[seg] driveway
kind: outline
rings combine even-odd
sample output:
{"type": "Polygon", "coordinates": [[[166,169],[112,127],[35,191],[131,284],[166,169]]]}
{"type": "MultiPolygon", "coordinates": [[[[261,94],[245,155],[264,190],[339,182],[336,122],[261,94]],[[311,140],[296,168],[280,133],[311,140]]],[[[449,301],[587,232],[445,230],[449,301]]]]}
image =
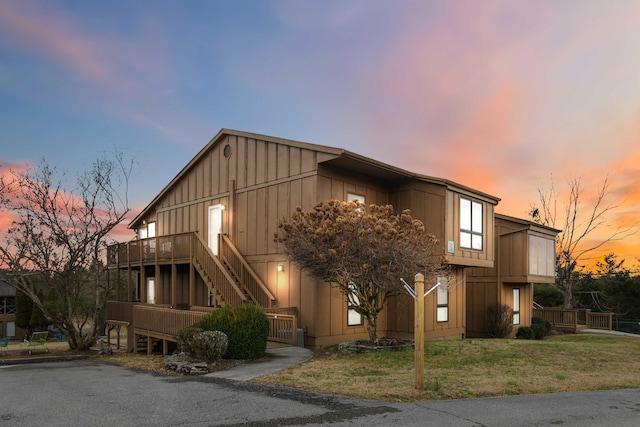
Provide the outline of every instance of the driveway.
{"type": "Polygon", "coordinates": [[[330,425],[403,426],[535,426],[552,425],[575,426],[598,426],[603,425],[640,426],[640,390],[627,390],[564,394],[519,396],[483,399],[413,403],[391,403],[354,399],[207,377],[170,377],[141,372],[94,360],[4,366],[0,368],[0,426],[236,426],[330,425]]]}

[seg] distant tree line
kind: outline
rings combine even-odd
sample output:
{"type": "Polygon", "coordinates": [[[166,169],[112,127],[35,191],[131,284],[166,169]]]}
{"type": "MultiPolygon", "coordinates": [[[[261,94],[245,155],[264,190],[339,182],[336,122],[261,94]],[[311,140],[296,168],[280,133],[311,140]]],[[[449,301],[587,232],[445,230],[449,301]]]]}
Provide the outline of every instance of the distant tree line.
{"type": "MultiPolygon", "coordinates": [[[[611,312],[622,318],[629,319],[640,319],[640,276],[638,267],[630,268],[625,265],[625,261],[613,253],[609,253],[596,263],[594,268],[590,271],[578,271],[574,272],[572,295],[574,307],[590,309],[597,312],[611,312]]],[[[562,307],[564,299],[562,293],[551,285],[536,285],[534,298],[537,303],[545,307],[562,307]]]]}

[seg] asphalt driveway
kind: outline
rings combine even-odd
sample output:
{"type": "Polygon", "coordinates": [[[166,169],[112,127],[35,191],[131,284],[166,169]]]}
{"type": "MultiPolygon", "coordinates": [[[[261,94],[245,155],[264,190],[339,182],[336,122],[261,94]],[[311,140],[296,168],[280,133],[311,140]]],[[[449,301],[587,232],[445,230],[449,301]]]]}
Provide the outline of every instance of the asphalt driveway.
{"type": "Polygon", "coordinates": [[[603,425],[640,426],[640,390],[624,390],[548,395],[538,395],[404,404],[361,400],[258,385],[210,377],[170,377],[133,370],[95,360],[74,361],[5,366],[0,367],[0,426],[236,426],[324,425],[410,426],[414,425],[453,426],[535,426],[552,425],[575,426],[598,426],[603,425]]]}

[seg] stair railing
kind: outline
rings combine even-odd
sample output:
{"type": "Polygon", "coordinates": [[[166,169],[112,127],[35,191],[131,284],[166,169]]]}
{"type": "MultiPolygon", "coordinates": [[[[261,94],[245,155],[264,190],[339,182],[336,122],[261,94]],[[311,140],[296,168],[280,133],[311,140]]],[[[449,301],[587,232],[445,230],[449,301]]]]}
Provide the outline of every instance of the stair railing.
{"type": "Polygon", "coordinates": [[[234,280],[208,246],[204,242],[198,233],[191,233],[196,237],[191,239],[192,243],[192,255],[207,276],[210,281],[212,286],[218,291],[226,305],[240,305],[247,302],[247,298],[243,292],[237,285],[234,280]]]}
{"type": "Polygon", "coordinates": [[[224,234],[219,234],[219,251],[221,259],[233,270],[243,288],[257,304],[265,308],[271,307],[275,298],[268,288],[247,262],[237,249],[228,236],[224,234]]]}

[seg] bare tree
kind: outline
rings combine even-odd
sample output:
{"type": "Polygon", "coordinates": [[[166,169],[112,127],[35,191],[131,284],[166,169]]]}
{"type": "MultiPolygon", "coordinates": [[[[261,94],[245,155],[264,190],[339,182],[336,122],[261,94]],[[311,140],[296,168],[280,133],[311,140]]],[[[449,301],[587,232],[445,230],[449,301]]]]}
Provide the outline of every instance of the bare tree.
{"type": "Polygon", "coordinates": [[[559,196],[552,182],[550,189],[538,188],[539,204],[531,207],[530,214],[532,221],[561,230],[556,239],[556,287],[563,293],[565,309],[569,309],[573,307],[572,289],[581,268],[580,262],[584,261],[587,256],[609,242],[618,241],[635,233],[634,227],[619,227],[604,237],[593,242],[588,239],[595,231],[600,229],[607,224],[607,216],[620,207],[621,204],[607,203],[606,199],[609,187],[608,178],[604,180],[595,197],[592,201],[585,203],[583,191],[580,178],[573,178],[568,181],[569,189],[568,198],[562,210],[558,213],[558,202],[559,196]]]}
{"type": "Polygon", "coordinates": [[[345,202],[333,200],[317,205],[307,213],[298,207],[290,219],[280,219],[275,239],[289,259],[312,277],[329,283],[343,293],[354,310],[366,319],[369,337],[372,342],[377,339],[377,318],[390,297],[404,292],[401,277],[411,278],[420,271],[427,280],[448,274],[444,263],[443,250],[435,236],[426,232],[422,222],[413,218],[408,209],[396,216],[391,205],[384,206],[370,205],[368,211],[358,202],[345,202]]]}
{"type": "Polygon", "coordinates": [[[71,348],[82,350],[90,348],[104,327],[104,312],[109,291],[106,278],[107,271],[103,260],[109,233],[124,220],[129,210],[126,197],[128,181],[134,163],[127,163],[120,153],[116,153],[114,161],[103,158],[96,160],[90,169],[80,174],[73,189],[64,189],[64,174],[58,175],[55,168],[42,161],[38,168],[32,168],[22,172],[11,170],[8,175],[0,179],[0,210],[14,219],[0,242],[0,267],[4,269],[4,280],[28,296],[43,313],[65,336],[71,348]],[[123,187],[124,191],[122,199],[119,192],[123,187]]]}

